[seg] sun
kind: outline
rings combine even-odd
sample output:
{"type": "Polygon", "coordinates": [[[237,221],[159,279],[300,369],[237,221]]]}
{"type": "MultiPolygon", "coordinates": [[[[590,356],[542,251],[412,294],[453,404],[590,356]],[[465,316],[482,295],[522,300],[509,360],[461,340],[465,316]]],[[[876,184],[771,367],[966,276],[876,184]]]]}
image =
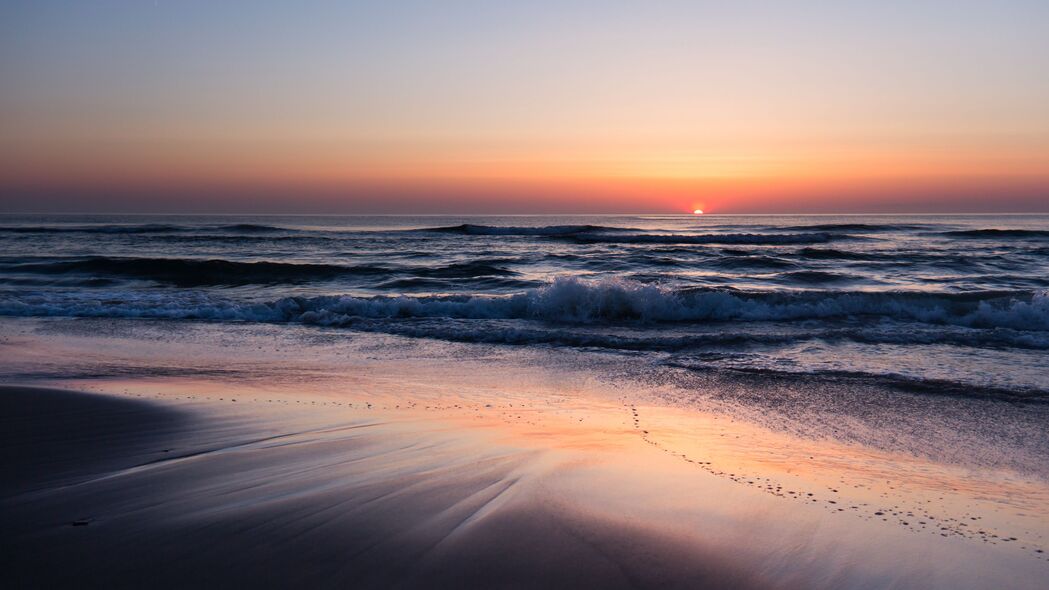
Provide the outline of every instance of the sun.
{"type": "Polygon", "coordinates": [[[693,212],[694,215],[703,215],[704,213],[702,209],[695,209],[693,212]]]}

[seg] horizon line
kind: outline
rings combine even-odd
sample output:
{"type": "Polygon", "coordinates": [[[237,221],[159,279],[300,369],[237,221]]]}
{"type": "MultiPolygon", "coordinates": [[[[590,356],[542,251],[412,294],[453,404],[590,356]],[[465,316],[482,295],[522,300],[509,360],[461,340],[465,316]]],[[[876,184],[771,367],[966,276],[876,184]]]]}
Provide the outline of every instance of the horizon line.
{"type": "Polygon", "coordinates": [[[301,216],[362,217],[526,217],[637,216],[650,216],[655,215],[703,218],[708,217],[814,216],[989,216],[1049,215],[1049,210],[1039,211],[975,212],[968,211],[946,212],[856,212],[845,213],[823,212],[818,213],[810,212],[795,213],[787,212],[747,213],[710,213],[696,214],[689,212],[647,212],[615,213],[585,212],[562,213],[554,212],[524,213],[457,213],[453,212],[431,213],[373,213],[305,212],[262,212],[258,213],[230,211],[226,212],[169,212],[117,211],[0,211],[0,216],[35,215],[54,215],[59,216],[90,215],[157,216],[232,216],[237,215],[266,216],[301,216]]]}

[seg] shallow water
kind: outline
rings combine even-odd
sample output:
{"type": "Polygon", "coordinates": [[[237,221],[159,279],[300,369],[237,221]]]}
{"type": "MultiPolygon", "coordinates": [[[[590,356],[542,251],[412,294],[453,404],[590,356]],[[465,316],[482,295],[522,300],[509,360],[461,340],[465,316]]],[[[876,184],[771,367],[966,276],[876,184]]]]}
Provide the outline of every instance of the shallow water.
{"type": "MultiPolygon", "coordinates": [[[[327,500],[344,508],[349,487],[415,463],[429,482],[436,471],[460,465],[455,480],[479,475],[473,457],[509,453],[525,460],[484,485],[543,482],[518,497],[583,513],[608,512],[663,537],[678,530],[731,555],[750,570],[797,580],[786,587],[885,587],[888,575],[901,587],[987,587],[990,579],[1015,587],[1037,587],[1048,571],[1049,508],[1049,404],[1008,401],[993,397],[931,395],[858,379],[689,369],[664,363],[648,352],[459,343],[309,325],[98,318],[0,318],[0,373],[7,382],[42,384],[142,398],[223,418],[216,429],[192,432],[180,443],[153,444],[151,451],[163,458],[168,449],[199,467],[197,447],[240,448],[240,440],[257,441],[259,416],[265,415],[263,438],[281,437],[274,461],[258,460],[251,469],[224,469],[217,503],[226,516],[255,509],[255,500],[229,495],[269,487],[318,489],[313,481],[283,475],[302,470],[341,480],[327,500]],[[367,423],[374,442],[349,449],[390,449],[364,463],[339,451],[331,462],[307,450],[326,447],[344,423],[367,423]],[[758,556],[741,555],[740,548],[759,548],[758,556]]],[[[212,481],[169,474],[163,487],[141,482],[169,497],[200,499],[209,518],[216,512],[195,482],[214,492],[212,481]]],[[[139,518],[138,507],[107,506],[88,515],[139,518]]],[[[123,479],[107,480],[115,498],[129,484],[123,479]]],[[[82,502],[68,505],[69,519],[82,517],[82,502]]],[[[311,498],[302,501],[309,515],[318,508],[311,498]]]]}

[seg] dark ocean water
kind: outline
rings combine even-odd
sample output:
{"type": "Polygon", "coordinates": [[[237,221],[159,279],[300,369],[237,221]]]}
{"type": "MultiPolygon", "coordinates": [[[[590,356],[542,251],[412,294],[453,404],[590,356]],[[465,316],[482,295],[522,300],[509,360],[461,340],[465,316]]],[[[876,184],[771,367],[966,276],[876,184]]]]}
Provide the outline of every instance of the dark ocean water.
{"type": "Polygon", "coordinates": [[[1035,398],[1049,397],[1049,216],[700,216],[488,217],[0,216],[0,316],[148,318],[184,322],[242,322],[305,325],[491,345],[564,347],[650,356],[654,363],[702,371],[844,376],[943,393],[1035,398]]]}

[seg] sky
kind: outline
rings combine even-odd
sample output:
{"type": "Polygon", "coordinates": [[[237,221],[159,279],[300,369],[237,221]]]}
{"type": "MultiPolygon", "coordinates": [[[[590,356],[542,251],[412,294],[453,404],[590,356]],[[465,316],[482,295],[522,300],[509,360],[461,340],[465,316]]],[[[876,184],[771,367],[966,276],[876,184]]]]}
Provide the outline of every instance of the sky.
{"type": "Polygon", "coordinates": [[[0,211],[451,213],[592,213],[689,212],[698,207],[712,213],[1049,212],[1049,3],[1044,0],[780,1],[396,1],[0,1],[0,211]]]}

